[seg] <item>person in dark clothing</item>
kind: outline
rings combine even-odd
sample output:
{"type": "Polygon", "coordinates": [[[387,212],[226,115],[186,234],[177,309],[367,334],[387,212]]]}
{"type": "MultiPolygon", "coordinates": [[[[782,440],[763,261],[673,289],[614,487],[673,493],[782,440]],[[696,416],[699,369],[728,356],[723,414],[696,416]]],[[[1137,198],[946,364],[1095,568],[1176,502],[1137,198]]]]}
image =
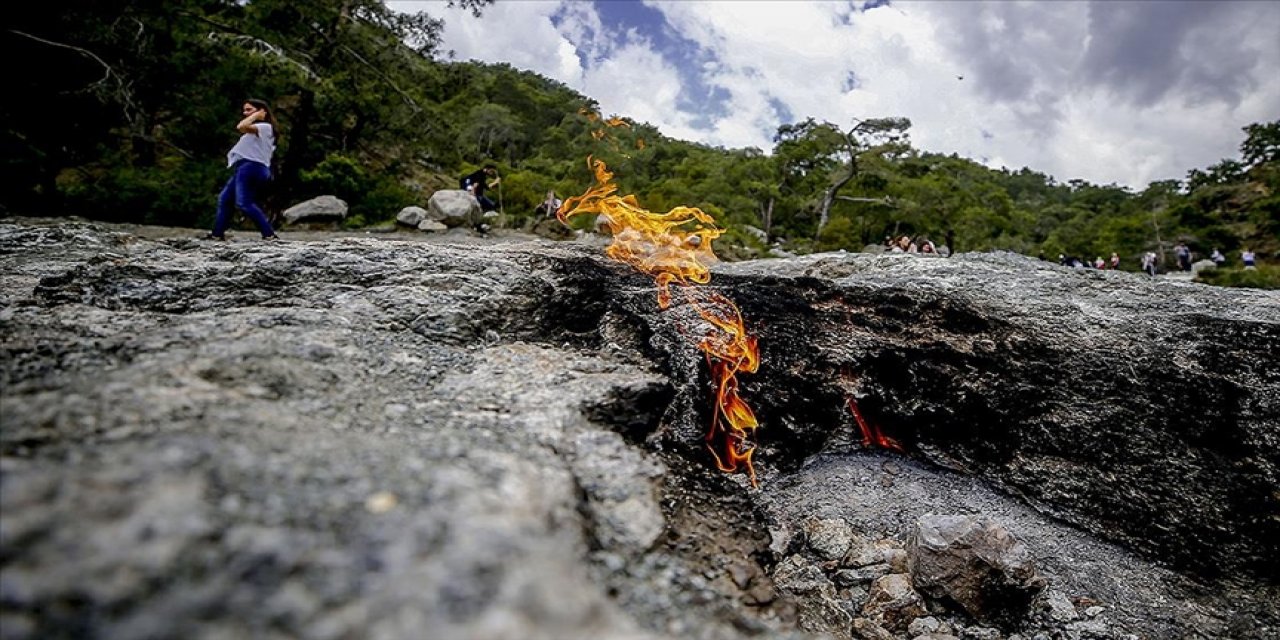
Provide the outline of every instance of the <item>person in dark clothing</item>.
{"type": "Polygon", "coordinates": [[[1185,244],[1180,242],[1175,248],[1175,253],[1179,266],[1182,271],[1191,271],[1192,263],[1192,254],[1189,248],[1185,244]]]}
{"type": "Polygon", "coordinates": [[[496,166],[492,164],[486,164],[483,168],[465,176],[460,181],[460,187],[473,195],[481,205],[482,211],[495,211],[499,208],[493,200],[485,196],[485,191],[498,185],[501,179],[498,175],[496,166]]]}

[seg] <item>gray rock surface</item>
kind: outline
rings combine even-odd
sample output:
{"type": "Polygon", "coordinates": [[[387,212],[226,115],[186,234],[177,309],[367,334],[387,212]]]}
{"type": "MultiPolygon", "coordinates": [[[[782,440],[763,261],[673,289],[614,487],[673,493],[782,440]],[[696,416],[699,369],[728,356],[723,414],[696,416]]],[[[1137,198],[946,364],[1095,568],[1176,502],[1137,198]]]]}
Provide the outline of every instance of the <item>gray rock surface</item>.
{"type": "Polygon", "coordinates": [[[433,193],[428,202],[428,217],[449,227],[472,226],[480,223],[481,217],[481,207],[477,199],[468,192],[463,190],[441,190],[433,193]]]}
{"type": "Polygon", "coordinates": [[[348,204],[337,196],[323,195],[291,206],[281,214],[288,224],[339,221],[345,218],[348,212],[348,204]]]}
{"type": "MultiPolygon", "coordinates": [[[[822,625],[827,637],[908,637],[861,614],[874,582],[898,573],[911,526],[925,513],[986,514],[1016,530],[1057,592],[1083,614],[1070,620],[1060,598],[1039,603],[1021,622],[1023,637],[1274,638],[1278,614],[1272,559],[1277,374],[1263,365],[1275,354],[1280,302],[1269,293],[1156,282],[1117,273],[1076,272],[1001,255],[915,261],[912,256],[822,256],[718,266],[713,285],[738,301],[763,350],[760,373],[742,376],[743,395],[762,419],[759,487],[714,470],[702,445],[708,413],[704,361],[683,336],[690,309],[656,310],[652,282],[601,258],[597,247],[548,241],[487,243],[446,233],[407,243],[391,236],[211,243],[96,224],[0,220],[0,634],[4,637],[343,637],[524,638],[809,638],[822,625]],[[847,394],[904,447],[903,453],[865,449],[846,407],[847,394]],[[1217,430],[1192,430],[1191,406],[1217,430]]],[[[995,633],[950,608],[933,612],[941,636],[995,633]]]]}

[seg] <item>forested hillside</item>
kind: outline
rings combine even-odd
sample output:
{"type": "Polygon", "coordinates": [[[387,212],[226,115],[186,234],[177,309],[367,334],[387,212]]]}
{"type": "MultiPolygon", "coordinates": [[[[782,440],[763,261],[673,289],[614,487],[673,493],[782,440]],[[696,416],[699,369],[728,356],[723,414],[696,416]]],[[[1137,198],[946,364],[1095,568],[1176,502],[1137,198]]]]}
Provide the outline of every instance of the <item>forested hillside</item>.
{"type": "MultiPolygon", "coordinates": [[[[1118,252],[1130,270],[1144,251],[1166,252],[1182,240],[1202,257],[1217,247],[1238,265],[1240,249],[1251,248],[1274,263],[1280,246],[1280,120],[1244,128],[1239,156],[1139,190],[1056,178],[1028,169],[991,169],[968,159],[918,150],[910,144],[910,123],[892,114],[851,114],[843,124],[807,120],[780,126],[771,150],[714,148],[671,139],[644,122],[615,127],[601,140],[592,99],[536,74],[501,65],[451,62],[439,48],[443,23],[425,14],[396,14],[377,0],[77,0],[23,4],[0,35],[8,65],[10,98],[3,103],[4,180],[0,203],[10,213],[71,214],[110,220],[202,227],[210,222],[241,102],[251,96],[274,104],[283,129],[270,205],[277,209],[315,194],[334,193],[352,204],[352,226],[386,222],[404,205],[422,204],[434,189],[456,187],[457,176],[493,160],[502,174],[501,205],[514,226],[526,221],[547,190],[574,196],[591,181],[584,158],[593,153],[616,169],[622,188],[656,211],[680,204],[703,207],[729,228],[722,251],[731,257],[764,256],[772,243],[788,251],[859,249],[890,235],[924,236],[959,251],[1003,249],[1055,259],[1060,253],[1089,258],[1118,252]]],[[[460,0],[478,14],[487,0],[460,0]]]]}

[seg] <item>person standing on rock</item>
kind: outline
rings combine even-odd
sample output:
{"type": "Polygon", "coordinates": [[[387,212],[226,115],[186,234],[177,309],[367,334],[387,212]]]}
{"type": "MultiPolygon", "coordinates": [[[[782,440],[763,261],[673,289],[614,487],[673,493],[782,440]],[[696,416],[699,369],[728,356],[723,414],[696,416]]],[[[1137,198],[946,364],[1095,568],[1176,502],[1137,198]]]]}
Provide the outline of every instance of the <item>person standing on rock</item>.
{"type": "Polygon", "coordinates": [[[1185,244],[1180,242],[1175,248],[1175,254],[1181,271],[1191,271],[1192,255],[1190,249],[1185,244]]]}
{"type": "Polygon", "coordinates": [[[1255,253],[1246,248],[1242,250],[1241,257],[1245,270],[1251,270],[1256,268],[1256,258],[1255,253]]]}
{"type": "Polygon", "coordinates": [[[232,175],[220,194],[214,226],[208,238],[216,240],[225,240],[225,233],[230,225],[233,205],[243,211],[258,227],[264,239],[279,240],[266,215],[257,203],[257,197],[262,188],[268,184],[271,178],[271,161],[276,147],[278,132],[277,123],[267,103],[261,100],[249,99],[242,106],[242,119],[237,125],[237,129],[242,135],[227,155],[228,166],[232,169],[232,175]]]}
{"type": "Polygon", "coordinates": [[[1157,264],[1158,260],[1157,255],[1153,252],[1146,252],[1142,258],[1141,267],[1144,272],[1148,273],[1149,276],[1154,277],[1157,275],[1157,264]]]}

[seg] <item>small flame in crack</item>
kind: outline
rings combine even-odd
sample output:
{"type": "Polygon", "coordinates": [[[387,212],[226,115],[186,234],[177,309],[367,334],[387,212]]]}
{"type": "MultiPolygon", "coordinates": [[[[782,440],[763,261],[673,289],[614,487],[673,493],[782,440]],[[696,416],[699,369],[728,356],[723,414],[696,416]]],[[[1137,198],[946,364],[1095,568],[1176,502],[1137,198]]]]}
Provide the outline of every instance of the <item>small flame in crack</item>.
{"type": "Polygon", "coordinates": [[[862,435],[862,445],[868,447],[878,447],[904,453],[903,447],[894,439],[884,434],[876,424],[868,422],[862,414],[855,400],[851,396],[847,402],[862,435]]]}
{"type": "Polygon", "coordinates": [[[695,207],[677,207],[666,213],[655,213],[644,209],[633,195],[619,196],[611,173],[603,161],[588,158],[588,165],[594,173],[596,181],[583,195],[566,199],[556,214],[563,224],[576,215],[598,214],[608,226],[614,239],[606,251],[608,256],[653,277],[658,287],[658,305],[664,310],[672,306],[673,288],[706,323],[696,345],[705,355],[717,391],[713,417],[706,441],[719,469],[725,472],[747,471],[754,487],[756,479],[752,458],[755,449],[754,432],[759,427],[755,415],[739,394],[738,372],[756,372],[760,365],[756,337],[748,335],[739,308],[728,297],[694,286],[708,283],[710,279],[709,263],[716,260],[710,242],[723,233],[710,215],[695,207]]]}

